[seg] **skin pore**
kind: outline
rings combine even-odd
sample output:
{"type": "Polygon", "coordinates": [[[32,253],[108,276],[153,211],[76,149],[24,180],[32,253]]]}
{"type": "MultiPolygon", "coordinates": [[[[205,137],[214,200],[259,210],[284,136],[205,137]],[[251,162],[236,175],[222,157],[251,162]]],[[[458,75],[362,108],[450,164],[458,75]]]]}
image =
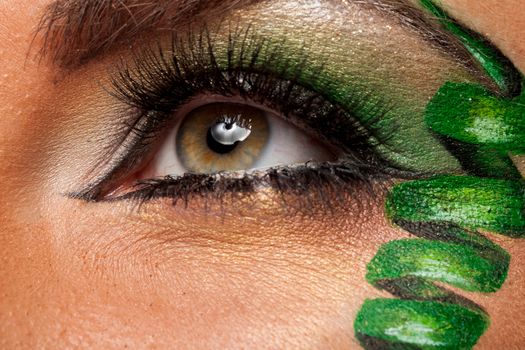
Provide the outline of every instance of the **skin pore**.
{"type": "MultiPolygon", "coordinates": [[[[398,277],[411,269],[410,263],[390,273],[382,268],[399,248],[419,244],[412,257],[420,259],[422,250],[439,251],[443,240],[427,238],[437,232],[435,225],[421,241],[409,223],[436,221],[435,212],[411,212],[415,204],[395,195],[412,186],[443,192],[443,186],[432,187],[433,182],[408,183],[387,195],[383,183],[375,183],[377,196],[371,196],[365,188],[357,188],[327,206],[313,193],[309,206],[290,194],[285,205],[273,189],[263,190],[252,196],[208,202],[200,198],[173,207],[168,197],[145,205],[137,211],[136,203],[120,202],[91,203],[72,199],[65,195],[90,181],[89,172],[97,165],[110,141],[116,115],[112,100],[100,86],[117,59],[130,53],[125,50],[109,52],[66,74],[57,74],[55,65],[27,56],[33,32],[49,0],[7,2],[0,4],[0,63],[0,170],[1,252],[0,285],[0,348],[47,348],[88,347],[111,348],[325,348],[357,349],[360,345],[354,334],[355,321],[363,308],[367,320],[375,299],[391,299],[382,309],[399,312],[391,289],[407,293],[402,284],[380,291],[377,281],[398,277]],[[385,217],[385,201],[390,209],[390,218],[385,217]]],[[[470,335],[480,349],[519,348],[525,341],[520,325],[524,320],[523,276],[524,242],[500,235],[511,230],[512,220],[495,221],[475,211],[477,216],[464,215],[466,208],[488,198],[481,195],[462,206],[456,220],[452,214],[445,219],[462,227],[436,227],[468,244],[457,244],[458,253],[483,273],[470,281],[463,261],[453,273],[437,280],[445,283],[447,292],[437,287],[431,291],[443,298],[456,298],[453,303],[470,307],[453,309],[449,321],[468,313],[472,319],[470,335]],[[489,240],[463,230],[472,226],[482,228],[489,240]],[[492,261],[505,261],[510,256],[510,264],[498,270],[492,261]],[[486,329],[486,315],[490,315],[490,326],[486,329]],[[471,302],[485,310],[481,314],[471,302]]],[[[398,108],[419,109],[422,127],[427,102],[420,105],[417,101],[429,101],[447,81],[473,82],[476,78],[442,51],[429,48],[421,38],[385,15],[361,16],[352,1],[342,1],[355,11],[329,12],[338,21],[355,21],[355,31],[362,30],[366,48],[333,70],[328,80],[342,72],[346,79],[374,77],[376,91],[408,102],[398,108]],[[394,72],[405,53],[394,54],[401,38],[422,66],[406,67],[405,82],[394,72]],[[389,39],[371,35],[390,24],[393,34],[389,52],[383,48],[389,39]],[[351,66],[359,59],[369,64],[369,71],[361,71],[351,66]],[[371,67],[383,59],[382,75],[371,67]],[[409,86],[411,76],[429,76],[409,86]],[[381,52],[363,57],[373,49],[381,52]]],[[[487,35],[519,67],[525,67],[525,47],[520,39],[519,14],[525,10],[520,1],[455,1],[443,1],[448,12],[474,29],[487,35]]],[[[297,38],[303,38],[293,24],[304,20],[313,28],[326,17],[316,18],[306,9],[279,14],[290,21],[271,23],[275,8],[258,6],[238,11],[237,17],[254,19],[259,30],[286,32],[297,38]]],[[[507,193],[496,198],[502,205],[489,204],[497,208],[506,208],[520,194],[496,178],[480,184],[507,193]]],[[[459,164],[445,152],[435,164],[453,172],[459,164]]],[[[438,144],[429,144],[418,130],[421,145],[439,153],[445,150],[438,144]]],[[[468,187],[468,176],[445,195],[457,197],[456,188],[468,187]]],[[[420,158],[417,164],[432,165],[432,158],[420,158]]],[[[418,305],[404,310],[421,316],[418,305]]],[[[318,35],[327,37],[319,23],[318,35]]],[[[332,61],[340,63],[345,54],[332,61]]]]}

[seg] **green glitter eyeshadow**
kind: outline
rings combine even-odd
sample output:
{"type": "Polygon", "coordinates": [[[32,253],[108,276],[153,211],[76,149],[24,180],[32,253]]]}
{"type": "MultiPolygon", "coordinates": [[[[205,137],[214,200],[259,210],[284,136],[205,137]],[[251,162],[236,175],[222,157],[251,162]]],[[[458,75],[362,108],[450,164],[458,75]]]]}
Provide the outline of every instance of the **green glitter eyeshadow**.
{"type": "MultiPolygon", "coordinates": [[[[383,160],[396,168],[417,173],[462,173],[461,165],[432,134],[425,125],[424,116],[426,105],[437,89],[447,81],[474,82],[481,81],[455,57],[428,44],[426,34],[405,28],[382,16],[376,16],[374,21],[363,22],[362,16],[340,8],[334,9],[334,18],[327,22],[325,18],[310,19],[310,12],[301,12],[301,5],[297,12],[282,14],[275,6],[268,11],[257,10],[258,15],[245,19],[250,29],[242,33],[247,42],[265,42],[262,48],[255,45],[247,45],[241,54],[237,47],[229,48],[227,43],[229,35],[237,30],[227,26],[221,27],[213,40],[217,60],[227,62],[231,53],[236,61],[240,54],[249,59],[258,49],[258,59],[254,61],[255,71],[261,65],[272,68],[277,74],[285,67],[288,72],[300,74],[283,77],[324,95],[327,100],[341,107],[364,125],[369,125],[368,121],[374,121],[372,132],[375,136],[370,141],[383,160]],[[291,18],[288,22],[275,21],[275,12],[291,18]],[[301,21],[302,26],[291,26],[295,21],[301,21]],[[315,30],[316,36],[310,35],[315,30]]],[[[350,3],[351,8],[359,6],[350,3]]]]}

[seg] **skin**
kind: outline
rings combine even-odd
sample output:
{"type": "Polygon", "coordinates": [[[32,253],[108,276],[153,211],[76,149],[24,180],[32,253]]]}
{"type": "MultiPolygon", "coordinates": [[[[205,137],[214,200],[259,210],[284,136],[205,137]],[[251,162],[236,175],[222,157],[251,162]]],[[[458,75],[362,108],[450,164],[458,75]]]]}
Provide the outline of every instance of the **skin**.
{"type": "MultiPolygon", "coordinates": [[[[0,129],[0,257],[0,348],[288,348],[353,349],[359,347],[353,333],[354,321],[365,300],[391,296],[366,282],[367,265],[386,243],[414,237],[406,231],[393,227],[384,214],[385,197],[380,190],[375,198],[359,190],[335,205],[330,212],[320,207],[305,211],[296,206],[284,207],[272,191],[261,191],[256,200],[242,199],[220,211],[219,202],[206,209],[201,201],[193,201],[187,206],[172,207],[167,200],[149,204],[139,211],[130,203],[87,203],[63,197],[64,187],[76,182],[82,160],[92,152],[88,144],[74,142],[91,138],[88,130],[97,130],[89,118],[75,120],[73,133],[68,132],[60,110],[73,104],[73,97],[91,89],[87,77],[97,69],[80,71],[69,82],[70,89],[54,81],[53,66],[27,57],[34,27],[47,0],[35,1],[6,1],[0,4],[0,129]],[[72,177],[65,178],[61,175],[67,167],[72,177]]],[[[483,307],[491,319],[491,324],[478,343],[478,349],[519,348],[525,341],[521,326],[525,320],[524,275],[525,242],[490,233],[489,238],[509,253],[511,261],[506,282],[496,293],[486,294],[451,289],[483,307]]],[[[481,6],[478,0],[443,1],[454,16],[490,37],[519,68],[525,68],[525,45],[519,34],[525,28],[520,19],[525,7],[520,0],[485,0],[481,6]]],[[[88,95],[95,102],[102,96],[88,95]]],[[[291,197],[290,202],[300,203],[299,199],[291,197]]]]}

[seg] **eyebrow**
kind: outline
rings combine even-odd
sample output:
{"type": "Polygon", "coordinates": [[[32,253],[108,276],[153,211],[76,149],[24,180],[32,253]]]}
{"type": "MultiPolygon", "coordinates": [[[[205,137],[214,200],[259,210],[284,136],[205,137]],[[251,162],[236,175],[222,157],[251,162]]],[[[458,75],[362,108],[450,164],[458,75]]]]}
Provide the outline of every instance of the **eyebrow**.
{"type": "MultiPolygon", "coordinates": [[[[182,25],[217,17],[231,10],[265,0],[117,0],[55,0],[46,7],[44,14],[38,25],[35,37],[42,38],[42,45],[38,52],[41,58],[50,58],[55,65],[64,68],[73,68],[86,62],[120,44],[130,42],[140,36],[155,30],[171,28],[174,24],[182,25]]],[[[414,29],[428,42],[440,47],[463,63],[471,61],[471,57],[456,39],[441,29],[437,22],[407,0],[331,0],[342,4],[350,2],[396,17],[401,25],[414,29]]]]}
{"type": "Polygon", "coordinates": [[[131,40],[147,32],[176,23],[182,24],[202,18],[204,14],[210,15],[214,13],[222,12],[254,2],[254,0],[86,0],[55,0],[46,7],[44,14],[37,27],[35,38],[40,37],[42,41],[42,45],[39,51],[40,57],[49,57],[56,64],[65,68],[83,63],[118,44],[131,40]]]}

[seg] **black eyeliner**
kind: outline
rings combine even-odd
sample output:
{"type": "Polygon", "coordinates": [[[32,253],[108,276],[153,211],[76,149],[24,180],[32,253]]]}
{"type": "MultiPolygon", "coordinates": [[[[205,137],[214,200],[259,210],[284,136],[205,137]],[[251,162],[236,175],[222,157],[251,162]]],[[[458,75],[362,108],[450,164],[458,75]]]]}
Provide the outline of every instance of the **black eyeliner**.
{"type": "MultiPolygon", "coordinates": [[[[316,134],[324,141],[342,150],[346,157],[341,162],[330,165],[334,174],[341,170],[353,174],[353,180],[368,181],[377,175],[403,171],[391,166],[378,155],[373,147],[388,142],[376,132],[374,124],[389,111],[378,100],[374,119],[357,121],[351,114],[352,110],[370,102],[368,95],[348,96],[349,105],[344,108],[330,102],[328,98],[314,89],[323,86],[328,89],[327,83],[317,81],[323,67],[305,67],[306,63],[295,65],[285,59],[279,45],[271,49],[268,40],[260,37],[248,37],[248,31],[229,34],[227,62],[225,68],[219,64],[209,31],[203,30],[196,34],[191,32],[185,37],[173,36],[170,51],[159,45],[136,54],[131,64],[122,63],[113,74],[111,94],[126,105],[131,118],[127,125],[130,146],[119,165],[97,183],[70,196],[91,201],[105,200],[112,186],[127,172],[132,172],[152,147],[152,142],[171,123],[175,112],[199,94],[205,93],[226,96],[239,96],[275,110],[289,121],[316,134]],[[303,76],[308,68],[308,78],[298,82],[298,76],[303,76]],[[304,80],[311,82],[305,87],[304,80]],[[362,177],[356,174],[362,170],[362,177]]],[[[312,166],[281,168],[268,170],[268,174],[273,172],[273,177],[256,175],[265,180],[257,181],[256,176],[247,174],[241,180],[222,174],[211,181],[209,175],[202,174],[213,186],[202,186],[197,190],[188,190],[188,179],[203,180],[197,174],[138,182],[133,192],[119,197],[125,199],[141,194],[145,197],[159,197],[159,193],[172,197],[182,196],[186,192],[200,193],[204,190],[222,192],[220,182],[224,182],[231,189],[236,187],[232,182],[245,183],[250,182],[290,189],[276,181],[277,175],[286,173],[286,178],[293,178],[292,173],[300,171],[302,177],[306,171],[312,172],[312,177],[323,178],[328,168],[324,165],[317,167],[312,166]],[[177,186],[176,181],[185,182],[185,186],[177,186]],[[167,186],[182,192],[178,195],[167,186]],[[147,185],[153,187],[148,192],[147,185]]],[[[336,176],[337,182],[350,181],[350,177],[336,176]]]]}

